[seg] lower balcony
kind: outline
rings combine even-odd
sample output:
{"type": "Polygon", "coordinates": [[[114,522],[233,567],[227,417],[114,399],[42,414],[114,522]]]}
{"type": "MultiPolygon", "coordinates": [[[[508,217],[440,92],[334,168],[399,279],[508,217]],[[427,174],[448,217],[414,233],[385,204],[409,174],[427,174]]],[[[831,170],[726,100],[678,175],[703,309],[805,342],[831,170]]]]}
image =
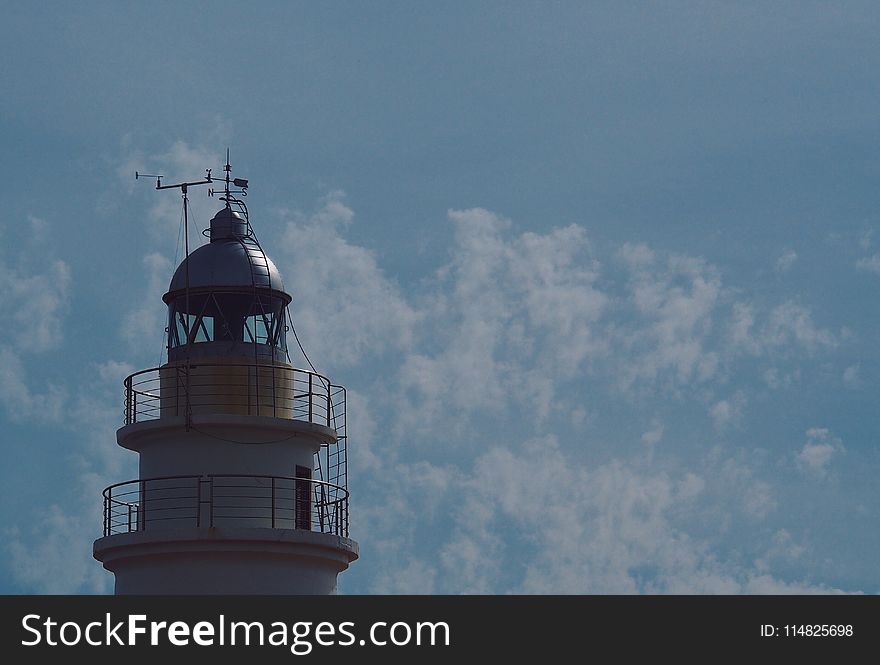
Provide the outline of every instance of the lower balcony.
{"type": "Polygon", "coordinates": [[[188,527],[205,527],[279,529],[310,531],[348,538],[349,526],[348,491],[339,485],[308,478],[253,475],[189,475],[140,479],[112,485],[103,491],[103,536],[188,527]]]}

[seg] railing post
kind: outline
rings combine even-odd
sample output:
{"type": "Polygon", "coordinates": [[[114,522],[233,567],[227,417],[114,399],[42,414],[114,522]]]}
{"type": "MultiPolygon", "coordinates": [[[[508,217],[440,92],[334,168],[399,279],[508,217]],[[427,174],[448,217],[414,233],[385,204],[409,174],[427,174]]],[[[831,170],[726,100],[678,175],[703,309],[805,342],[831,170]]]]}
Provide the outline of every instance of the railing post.
{"type": "Polygon", "coordinates": [[[274,530],[275,526],[275,516],[276,494],[276,478],[273,476],[271,479],[271,526],[274,530]]]}
{"type": "Polygon", "coordinates": [[[127,507],[128,507],[128,532],[130,533],[132,530],[132,507],[130,503],[129,503],[127,507]]]}
{"type": "Polygon", "coordinates": [[[314,493],[317,510],[319,525],[321,534],[325,532],[325,527],[329,527],[327,523],[327,509],[324,489],[324,485],[320,485],[320,495],[318,492],[319,485],[315,484],[314,487],[314,493]]]}
{"type": "Polygon", "coordinates": [[[331,427],[331,406],[330,387],[329,380],[326,385],[326,425],[328,428],[331,427]]]}
{"type": "Polygon", "coordinates": [[[132,424],[132,391],[131,389],[132,377],[130,376],[125,379],[126,397],[126,424],[132,424]]]}
{"type": "Polygon", "coordinates": [[[313,407],[312,403],[313,399],[313,375],[310,371],[308,374],[309,378],[308,385],[309,383],[308,396],[308,421],[309,423],[313,422],[313,407]]]}
{"type": "MultiPolygon", "coordinates": [[[[109,535],[108,530],[108,521],[107,517],[108,513],[108,499],[106,495],[104,495],[103,505],[104,535],[105,536],[109,535]]],[[[112,488],[108,491],[112,494],[112,488]]]]}
{"type": "Polygon", "coordinates": [[[147,488],[145,479],[140,482],[140,502],[141,508],[139,517],[143,524],[143,528],[142,530],[146,531],[147,504],[147,500],[146,491],[147,488]]]}

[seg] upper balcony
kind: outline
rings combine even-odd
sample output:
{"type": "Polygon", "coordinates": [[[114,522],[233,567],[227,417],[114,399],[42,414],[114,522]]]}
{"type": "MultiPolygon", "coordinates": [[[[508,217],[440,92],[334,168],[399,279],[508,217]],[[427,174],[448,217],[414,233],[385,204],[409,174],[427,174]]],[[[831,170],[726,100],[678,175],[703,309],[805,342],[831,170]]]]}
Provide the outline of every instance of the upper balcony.
{"type": "Polygon", "coordinates": [[[316,373],[283,365],[234,362],[195,362],[190,365],[170,364],[137,372],[125,378],[125,425],[177,416],[218,414],[268,416],[322,425],[344,435],[345,421],[345,388],[331,383],[326,377],[316,373]]]}

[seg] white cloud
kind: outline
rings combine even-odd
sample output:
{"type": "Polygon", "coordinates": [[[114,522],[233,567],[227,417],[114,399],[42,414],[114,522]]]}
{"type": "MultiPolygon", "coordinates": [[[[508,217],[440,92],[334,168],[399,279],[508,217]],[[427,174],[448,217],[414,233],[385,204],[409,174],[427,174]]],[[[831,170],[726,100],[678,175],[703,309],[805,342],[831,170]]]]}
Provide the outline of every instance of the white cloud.
{"type": "Polygon", "coordinates": [[[72,514],[56,505],[49,506],[28,534],[23,534],[14,529],[6,533],[11,571],[18,583],[32,593],[53,594],[93,593],[107,593],[110,589],[110,578],[91,557],[92,541],[96,526],[101,524],[100,503],[96,494],[93,502],[95,509],[89,512],[72,514]]]}
{"type": "Polygon", "coordinates": [[[788,248],[780,255],[775,264],[775,270],[778,272],[786,272],[791,269],[791,268],[796,261],[798,257],[797,253],[792,248],[788,248]]]}
{"type": "Polygon", "coordinates": [[[765,573],[776,561],[788,562],[797,560],[803,557],[808,548],[797,542],[789,531],[783,528],[778,530],[774,533],[772,541],[767,547],[766,551],[755,562],[757,568],[765,573]]]}
{"type": "Polygon", "coordinates": [[[791,302],[787,302],[774,308],[770,314],[769,321],[763,335],[763,341],[767,346],[778,347],[794,342],[798,343],[809,351],[813,351],[820,347],[831,347],[837,343],[835,336],[830,331],[818,328],[813,322],[810,311],[806,308],[791,302]]]}
{"type": "MultiPolygon", "coordinates": [[[[712,554],[712,542],[691,536],[682,526],[682,517],[718,502],[709,510],[728,515],[740,507],[751,520],[763,509],[750,504],[755,501],[768,503],[767,489],[742,463],[729,459],[703,466],[703,476],[689,471],[679,477],[618,461],[589,466],[575,463],[551,436],[508,448],[493,447],[477,456],[470,470],[444,471],[439,504],[452,510],[452,524],[437,532],[442,522],[418,512],[424,529],[432,534],[428,547],[441,551],[438,561],[418,560],[413,572],[389,582],[385,572],[383,590],[410,593],[427,586],[440,593],[637,593],[758,593],[804,593],[818,590],[810,585],[780,580],[770,573],[775,556],[765,556],[758,566],[734,560],[726,561],[712,554]],[[704,495],[707,484],[713,485],[714,496],[704,495]],[[412,586],[402,583],[410,576],[412,586]]],[[[397,486],[392,504],[409,505],[410,498],[418,502],[424,482],[417,478],[397,486]]],[[[766,550],[783,546],[777,534],[766,550]]],[[[395,547],[407,546],[399,541],[399,529],[394,536],[395,547]]]]}
{"type": "Polygon", "coordinates": [[[876,253],[871,256],[858,259],[856,263],[857,269],[880,274],[880,253],[876,253]]]}
{"type": "Polygon", "coordinates": [[[50,382],[43,392],[35,392],[26,384],[27,373],[19,353],[13,349],[0,347],[0,401],[8,418],[15,422],[56,423],[61,421],[68,394],[64,387],[50,382]]]}
{"type": "Polygon", "coordinates": [[[651,429],[643,433],[641,437],[641,441],[648,446],[652,446],[657,443],[663,438],[664,428],[663,424],[658,421],[654,421],[651,426],[651,429]]]}
{"type": "Polygon", "coordinates": [[[380,473],[383,468],[383,461],[376,450],[384,442],[380,440],[381,433],[373,416],[375,411],[371,406],[369,397],[349,387],[346,391],[346,426],[348,431],[356,433],[357,445],[349,448],[350,462],[354,468],[360,469],[367,474],[380,473]]]}
{"type": "MultiPolygon", "coordinates": [[[[513,254],[509,259],[510,284],[521,297],[524,304],[528,324],[545,334],[544,349],[548,344],[553,351],[541,360],[554,363],[552,368],[566,376],[575,373],[592,354],[603,351],[605,342],[596,338],[592,328],[606,307],[607,296],[595,288],[594,284],[598,276],[599,263],[588,258],[590,247],[583,227],[571,225],[543,235],[525,232],[515,241],[513,254]]],[[[459,211],[449,216],[460,225],[466,224],[469,211],[459,211]]]]}
{"type": "Polygon", "coordinates": [[[767,369],[762,373],[761,378],[768,387],[774,390],[790,386],[797,383],[801,378],[801,370],[797,367],[789,371],[782,372],[778,367],[772,367],[767,369]]]}
{"type": "Polygon", "coordinates": [[[733,410],[730,403],[726,400],[721,400],[713,405],[710,410],[709,413],[715,424],[716,428],[721,428],[731,419],[733,410]]]}
{"type": "Polygon", "coordinates": [[[728,330],[728,334],[731,345],[736,348],[742,349],[749,353],[756,354],[761,352],[760,345],[754,336],[755,316],[754,309],[749,303],[738,302],[732,307],[731,322],[728,330]]]}
{"type": "Polygon", "coordinates": [[[7,562],[13,577],[25,591],[48,593],[99,592],[107,590],[107,575],[91,559],[91,540],[100,524],[100,491],[107,483],[108,471],[117,471],[122,465],[120,457],[109,452],[115,445],[114,427],[120,415],[121,372],[128,370],[123,364],[110,362],[76,374],[80,380],[76,385],[50,378],[44,388],[35,389],[30,356],[48,351],[59,355],[65,344],[65,320],[69,307],[71,272],[66,262],[55,259],[48,223],[31,218],[30,235],[20,246],[23,250],[13,263],[0,257],[0,306],[9,319],[11,332],[0,346],[0,403],[10,421],[61,428],[66,438],[64,463],[69,465],[72,484],[58,494],[71,497],[64,505],[35,506],[26,517],[29,527],[24,529],[13,526],[5,532],[7,562]],[[115,384],[111,393],[103,390],[111,380],[115,384]]]}
{"type": "Polygon", "coordinates": [[[7,323],[0,347],[0,404],[12,421],[58,422],[66,399],[66,389],[55,381],[49,380],[44,390],[34,391],[27,362],[28,357],[57,349],[64,341],[64,318],[69,308],[70,270],[66,262],[54,258],[54,249],[51,243],[50,225],[45,221],[31,216],[27,228],[28,234],[20,240],[18,254],[12,258],[0,253],[0,308],[7,323]]]}
{"type": "Polygon", "coordinates": [[[4,312],[11,314],[12,324],[10,328],[13,333],[12,340],[17,348],[33,351],[41,351],[57,347],[63,339],[61,321],[67,307],[67,293],[70,280],[70,270],[64,261],[57,260],[49,262],[47,271],[43,274],[27,275],[0,274],[0,281],[5,296],[3,306],[4,312]]]}
{"type": "Polygon", "coordinates": [[[4,344],[26,353],[38,353],[57,348],[63,341],[63,319],[69,307],[70,269],[67,263],[53,258],[53,248],[49,243],[48,224],[42,220],[30,218],[30,237],[23,240],[25,251],[12,259],[0,255],[0,307],[8,323],[5,327],[4,344]]]}
{"type": "Polygon", "coordinates": [[[448,212],[456,231],[452,260],[439,270],[432,292],[414,303],[419,332],[411,349],[401,348],[403,361],[396,377],[399,404],[406,404],[398,429],[431,427],[452,410],[460,424],[474,412],[498,413],[515,405],[528,410],[538,421],[548,417],[555,405],[571,415],[582,405],[558,402],[557,384],[580,374],[593,360],[606,354],[607,342],[598,326],[608,298],[595,287],[599,266],[590,256],[590,247],[583,229],[572,225],[541,235],[530,233],[512,235],[510,222],[482,208],[448,212]]]}
{"type": "Polygon", "coordinates": [[[699,383],[707,381],[715,375],[720,360],[718,351],[711,348],[710,336],[714,311],[718,305],[721,289],[720,275],[714,268],[701,259],[681,256],[670,256],[665,264],[658,266],[647,248],[626,245],[618,255],[630,271],[629,298],[638,319],[633,325],[621,327],[620,336],[628,355],[621,355],[622,365],[619,386],[627,390],[635,384],[650,384],[663,377],[675,384],[699,383]]]}
{"type": "Polygon", "coordinates": [[[729,399],[720,400],[711,406],[709,410],[709,414],[716,429],[720,430],[733,423],[737,423],[741,418],[746,399],[742,392],[737,392],[734,396],[729,399]]]}
{"type": "Polygon", "coordinates": [[[796,464],[801,471],[816,477],[823,478],[827,476],[832,459],[836,456],[844,452],[843,443],[826,428],[813,427],[806,431],[807,441],[796,456],[796,464]]]}
{"type": "Polygon", "coordinates": [[[631,272],[636,272],[647,268],[654,264],[656,256],[654,252],[644,243],[625,243],[618,252],[618,256],[627,266],[631,272]]]}
{"type": "MultiPolygon", "coordinates": [[[[150,252],[143,257],[143,270],[146,274],[142,293],[138,295],[132,308],[123,315],[120,332],[123,338],[129,342],[130,349],[147,354],[161,354],[165,347],[158,344],[162,339],[162,332],[167,325],[167,307],[161,297],[167,291],[174,269],[169,259],[156,252],[150,252]]],[[[153,358],[148,358],[152,364],[153,358]]]]}
{"type": "Polygon", "coordinates": [[[116,445],[115,429],[120,425],[121,413],[122,378],[134,369],[128,364],[110,360],[90,367],[80,374],[82,380],[60,410],[58,421],[70,432],[65,462],[69,467],[69,485],[63,489],[69,498],[63,505],[36,506],[27,517],[28,527],[14,527],[6,533],[9,570],[23,590],[41,593],[107,593],[112,585],[112,578],[91,556],[93,538],[100,534],[101,514],[101,491],[105,486],[137,475],[135,457],[120,450],[116,445]]]}
{"type": "Polygon", "coordinates": [[[342,193],[334,192],[326,197],[317,211],[309,216],[301,213],[284,214],[294,218],[288,222],[277,262],[294,297],[291,312],[300,339],[318,369],[342,367],[380,355],[389,349],[407,349],[411,343],[416,314],[403,298],[397,285],[383,274],[373,252],[349,243],[343,238],[344,228],[352,223],[355,214],[344,203],[342,193]]]}
{"type": "Polygon", "coordinates": [[[814,585],[803,583],[788,583],[767,575],[756,575],[749,577],[739,592],[750,595],[838,595],[846,593],[839,589],[820,584],[814,585]]]}
{"type": "Polygon", "coordinates": [[[860,365],[856,364],[847,367],[844,371],[842,378],[844,385],[850,388],[857,388],[861,385],[860,370],[860,365]]]}
{"type": "Polygon", "coordinates": [[[436,584],[437,570],[431,564],[415,558],[392,570],[384,570],[377,577],[371,588],[372,593],[381,594],[408,594],[428,595],[436,593],[436,584]]]}
{"type": "Polygon", "coordinates": [[[576,429],[581,430],[591,416],[583,406],[577,406],[571,410],[569,417],[572,424],[576,429]]]}
{"type": "Polygon", "coordinates": [[[604,289],[598,288],[601,266],[593,256],[583,228],[573,225],[541,234],[513,234],[511,222],[485,209],[451,210],[448,215],[456,230],[451,260],[437,271],[437,278],[421,295],[407,299],[381,269],[373,252],[349,243],[344,236],[356,217],[339,192],[328,195],[314,214],[284,213],[292,219],[285,235],[282,267],[294,289],[294,318],[300,337],[318,367],[346,367],[391,353],[403,360],[381,376],[382,391],[396,386],[395,397],[404,414],[395,431],[430,426],[451,409],[460,417],[482,411],[496,414],[515,405],[527,407],[540,421],[558,409],[574,415],[583,405],[560,399],[559,387],[567,380],[598,369],[612,373],[617,388],[643,390],[697,386],[722,378],[740,353],[762,356],[781,348],[814,351],[836,345],[836,335],[815,325],[807,308],[788,302],[763,312],[748,302],[736,302],[727,310],[727,296],[716,268],[700,258],[673,255],[661,257],[645,245],[625,244],[617,254],[629,277],[622,285],[604,279],[604,289]],[[719,324],[729,317],[727,336],[719,324]]]}
{"type": "MultiPolygon", "coordinates": [[[[736,502],[737,509],[741,511],[738,517],[750,526],[764,521],[779,508],[774,487],[758,473],[767,466],[758,451],[735,450],[731,453],[716,445],[709,452],[703,464],[706,468],[702,475],[712,477],[712,482],[707,484],[706,494],[711,494],[710,505],[722,506],[732,500],[736,502]]],[[[714,528],[721,532],[731,529],[735,516],[733,511],[721,508],[710,518],[714,528]]]]}
{"type": "MultiPolygon", "coordinates": [[[[335,194],[312,216],[295,215],[286,239],[292,282],[300,286],[300,328],[308,331],[327,317],[308,292],[325,290],[331,299],[344,291],[371,294],[381,320],[343,301],[333,306],[363,324],[343,360],[350,365],[372,361],[378,352],[390,351],[383,375],[360,397],[368,443],[362,459],[372,469],[389,469],[380,482],[369,481],[369,505],[356,504],[362,530],[371,534],[365,556],[376,559],[371,585],[374,591],[493,592],[739,592],[762,588],[802,593],[814,588],[775,578],[770,569],[718,554],[715,540],[696,528],[704,522],[722,534],[742,524],[764,523],[778,508],[777,490],[758,474],[762,462],[718,455],[673,476],[621,457],[589,467],[571,459],[570,452],[588,444],[569,442],[565,450],[550,437],[522,445],[513,440],[498,448],[483,423],[526,413],[533,423],[556,413],[581,428],[589,416],[584,401],[569,399],[565,382],[595,373],[602,379],[624,375],[623,387],[712,386],[712,392],[726,381],[729,366],[743,354],[782,361],[781,346],[791,355],[834,347],[837,336],[815,325],[808,309],[790,302],[766,309],[749,302],[732,302],[717,269],[700,258],[660,255],[644,245],[627,245],[617,254],[628,278],[623,284],[603,275],[582,228],[567,227],[544,234],[515,234],[511,222],[483,209],[449,212],[456,231],[452,257],[422,294],[406,299],[382,271],[372,252],[352,246],[343,236],[356,218],[335,194]],[[356,286],[312,263],[319,250],[347,258],[358,277],[356,286]],[[428,450],[450,463],[427,463],[418,451],[428,450]]],[[[739,390],[706,404],[718,429],[740,422],[748,396],[739,390]]],[[[664,424],[654,421],[641,438],[651,448],[664,437],[664,424]]],[[[317,348],[328,349],[337,331],[326,331],[317,348]]],[[[783,379],[789,381],[800,370],[780,364],[783,379]]]]}
{"type": "Polygon", "coordinates": [[[725,457],[719,449],[698,463],[696,470],[673,474],[636,462],[617,459],[601,464],[580,464],[551,436],[503,447],[491,446],[462,467],[439,467],[423,462],[410,468],[399,467],[382,482],[383,499],[376,501],[368,527],[377,562],[372,591],[394,593],[810,593],[835,591],[829,587],[780,578],[774,568],[803,555],[804,549],[784,530],[777,529],[762,546],[760,538],[752,539],[760,551],[752,564],[737,552],[729,558],[719,552],[715,538],[729,529],[731,521],[763,522],[776,505],[771,487],[743,460],[725,457]],[[699,537],[691,529],[703,519],[712,527],[699,537]]]}
{"type": "Polygon", "coordinates": [[[741,302],[734,304],[728,331],[728,338],[732,351],[758,356],[773,354],[774,358],[793,354],[801,350],[811,353],[836,347],[845,332],[836,335],[829,330],[818,327],[813,320],[811,311],[807,308],[789,301],[773,307],[759,322],[751,304],[741,302]]]}
{"type": "Polygon", "coordinates": [[[676,484],[676,495],[685,500],[690,500],[701,494],[705,487],[705,482],[703,478],[691,472],[687,472],[676,484]]]}

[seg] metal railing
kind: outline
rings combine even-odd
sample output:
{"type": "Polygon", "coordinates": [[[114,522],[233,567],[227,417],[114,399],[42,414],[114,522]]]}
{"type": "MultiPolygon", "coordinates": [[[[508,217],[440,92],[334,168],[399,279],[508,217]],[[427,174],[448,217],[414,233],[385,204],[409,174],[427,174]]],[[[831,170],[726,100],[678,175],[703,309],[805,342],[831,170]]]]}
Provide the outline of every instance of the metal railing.
{"type": "Polygon", "coordinates": [[[125,379],[125,425],[166,417],[205,414],[263,415],[308,422],[333,427],[345,411],[345,391],[320,374],[299,369],[271,364],[239,363],[194,363],[188,368],[184,365],[167,365],[136,372],[125,379]]]}
{"type": "Polygon", "coordinates": [[[330,483],[309,478],[256,475],[191,475],[139,479],[111,485],[103,491],[103,536],[169,528],[194,527],[255,527],[308,530],[348,537],[349,526],[348,493],[346,489],[330,483]]]}

